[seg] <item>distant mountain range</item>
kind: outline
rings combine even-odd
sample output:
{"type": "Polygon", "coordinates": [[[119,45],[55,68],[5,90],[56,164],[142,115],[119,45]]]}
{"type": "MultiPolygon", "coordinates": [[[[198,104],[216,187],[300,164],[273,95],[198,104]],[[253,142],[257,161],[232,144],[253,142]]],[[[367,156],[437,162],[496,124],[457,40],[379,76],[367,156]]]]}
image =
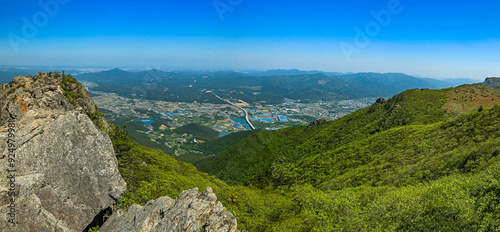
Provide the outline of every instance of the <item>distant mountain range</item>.
{"type": "MultiPolygon", "coordinates": [[[[406,81],[413,82],[415,83],[415,80],[436,86],[438,88],[442,88],[458,86],[464,84],[469,84],[474,83],[479,81],[467,78],[448,79],[440,80],[431,78],[415,77],[407,75],[400,73],[388,73],[384,74],[378,73],[355,73],[349,72],[345,73],[339,72],[327,72],[315,70],[309,71],[304,71],[296,69],[278,69],[274,70],[270,70],[261,72],[251,72],[247,74],[251,76],[282,76],[301,75],[316,74],[320,73],[329,76],[333,76],[340,77],[346,79],[353,79],[358,76],[357,81],[363,81],[360,79],[366,79],[372,82],[380,83],[385,84],[392,82],[394,83],[406,81]],[[402,79],[395,79],[391,77],[401,78],[402,79]],[[392,79],[394,80],[387,80],[392,79]]],[[[421,85],[423,83],[417,83],[415,86],[421,85]]],[[[408,84],[409,87],[414,85],[408,84]]]]}
{"type": "MultiPolygon", "coordinates": [[[[224,98],[232,98],[250,102],[281,103],[286,98],[305,101],[353,99],[371,97],[390,97],[398,93],[409,89],[422,88],[437,89],[456,86],[475,82],[470,79],[459,79],[441,80],[426,78],[419,78],[400,73],[339,73],[331,72],[291,70],[271,70],[263,72],[243,73],[228,71],[209,72],[205,71],[167,71],[155,70],[131,72],[116,68],[105,71],[87,73],[77,70],[67,70],[66,73],[72,73],[79,81],[90,81],[99,85],[91,90],[113,92],[125,97],[137,97],[155,100],[190,102],[196,101],[203,102],[220,103],[219,99],[207,91],[211,91],[224,98]]],[[[16,75],[24,75],[31,74],[29,69],[2,69],[0,73],[0,81],[6,82],[16,75]]]]}
{"type": "Polygon", "coordinates": [[[314,70],[310,71],[306,71],[295,69],[288,69],[290,70],[282,69],[277,69],[275,70],[269,70],[261,72],[252,72],[248,73],[248,75],[255,76],[280,76],[301,75],[314,74],[321,73],[330,76],[339,76],[347,74],[354,74],[352,73],[330,72],[326,72],[314,70]]]}

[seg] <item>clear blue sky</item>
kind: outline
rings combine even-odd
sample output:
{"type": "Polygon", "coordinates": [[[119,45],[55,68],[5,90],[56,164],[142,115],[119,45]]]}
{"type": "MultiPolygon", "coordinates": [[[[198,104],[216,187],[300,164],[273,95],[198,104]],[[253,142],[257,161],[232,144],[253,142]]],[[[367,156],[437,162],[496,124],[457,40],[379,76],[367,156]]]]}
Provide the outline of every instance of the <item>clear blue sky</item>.
{"type": "Polygon", "coordinates": [[[0,65],[49,65],[134,67],[174,69],[226,69],[239,70],[290,69],[317,70],[347,72],[402,72],[413,75],[441,78],[470,78],[481,79],[487,76],[500,76],[500,1],[494,0],[469,1],[379,0],[314,0],[306,1],[284,0],[267,1],[261,0],[212,0],[152,1],[40,0],[49,5],[48,10],[36,1],[18,0],[3,0],[0,10],[0,65]],[[382,20],[377,21],[372,12],[378,13],[383,12],[382,20]],[[359,39],[368,37],[369,41],[359,39]]]}

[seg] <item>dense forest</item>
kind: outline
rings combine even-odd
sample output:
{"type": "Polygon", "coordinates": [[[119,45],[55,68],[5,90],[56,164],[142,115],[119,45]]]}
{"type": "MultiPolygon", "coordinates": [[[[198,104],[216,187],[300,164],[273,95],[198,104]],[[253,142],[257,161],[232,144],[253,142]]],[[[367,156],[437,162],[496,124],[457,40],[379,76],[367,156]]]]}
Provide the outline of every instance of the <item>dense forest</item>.
{"type": "Polygon", "coordinates": [[[239,224],[238,228],[250,231],[384,231],[388,230],[447,231],[490,231],[500,229],[500,185],[498,177],[500,173],[500,105],[499,90],[485,85],[465,85],[460,87],[441,90],[409,90],[335,121],[318,123],[313,123],[309,126],[289,128],[278,131],[241,135],[241,141],[232,141],[234,146],[191,164],[179,161],[161,151],[144,147],[134,143],[123,129],[116,127],[109,131],[118,157],[120,171],[128,184],[128,189],[121,201],[121,207],[126,207],[133,203],[144,204],[149,200],[165,195],[173,197],[188,188],[211,186],[226,208],[236,215],[239,224]]]}

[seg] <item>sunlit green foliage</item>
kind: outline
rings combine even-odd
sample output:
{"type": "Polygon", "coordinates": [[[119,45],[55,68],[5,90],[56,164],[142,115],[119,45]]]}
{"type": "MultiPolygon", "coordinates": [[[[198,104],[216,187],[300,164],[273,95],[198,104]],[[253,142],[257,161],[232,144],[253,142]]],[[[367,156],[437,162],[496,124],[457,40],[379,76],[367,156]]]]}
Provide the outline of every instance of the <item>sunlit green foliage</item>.
{"type": "Polygon", "coordinates": [[[100,226],[96,226],[91,228],[87,231],[90,232],[98,232],[100,228],[100,226]]]}
{"type": "Polygon", "coordinates": [[[287,197],[273,191],[240,186],[229,186],[224,182],[209,176],[208,174],[197,171],[194,166],[177,160],[161,151],[147,148],[134,143],[129,137],[128,132],[118,127],[114,127],[108,132],[112,140],[119,163],[119,171],[127,183],[127,190],[123,195],[120,201],[120,208],[126,208],[133,204],[144,204],[150,200],[163,196],[176,197],[181,191],[197,187],[201,191],[210,186],[227,209],[234,213],[239,220],[239,228],[254,231],[274,231],[269,228],[278,228],[283,221],[292,220],[298,228],[302,228],[302,222],[293,212],[293,202],[287,197]]]}
{"type": "Polygon", "coordinates": [[[338,191],[320,191],[310,186],[304,185],[299,187],[295,187],[293,192],[298,200],[302,205],[302,210],[316,221],[312,231],[464,231],[495,231],[500,229],[499,213],[499,194],[500,187],[498,181],[499,168],[497,164],[479,174],[473,175],[453,175],[440,180],[401,188],[389,187],[368,187],[349,189],[338,191]]]}
{"type": "Polygon", "coordinates": [[[262,133],[265,131],[257,129],[255,130],[251,130],[232,133],[223,137],[211,140],[204,143],[192,144],[187,144],[183,145],[183,148],[200,151],[206,154],[217,154],[233,146],[251,134],[262,133]]]}
{"type": "Polygon", "coordinates": [[[127,183],[127,191],[124,195],[124,202],[126,206],[132,203],[143,204],[150,200],[163,196],[176,197],[181,191],[197,187],[201,190],[209,186],[216,190],[225,186],[225,183],[210,176],[208,174],[197,171],[195,167],[189,164],[178,161],[161,151],[148,148],[139,145],[133,142],[128,136],[128,132],[118,127],[114,127],[109,133],[112,140],[119,163],[119,169],[121,174],[127,183]]]}
{"type": "MultiPolygon", "coordinates": [[[[332,150],[355,141],[370,137],[380,132],[394,128],[409,125],[422,125],[435,123],[447,118],[445,111],[441,109],[446,100],[445,94],[437,90],[410,90],[395,96],[384,104],[375,104],[345,117],[317,127],[300,127],[288,128],[283,130],[249,136],[235,146],[216,156],[194,163],[199,169],[214,175],[230,183],[251,183],[262,187],[263,181],[268,181],[273,163],[280,162],[288,163],[297,161],[314,154],[318,154],[332,150]]],[[[283,183],[273,183],[279,185],[283,183]]]]}
{"type": "Polygon", "coordinates": [[[50,72],[47,74],[51,77],[62,80],[61,81],[61,86],[63,90],[64,95],[72,105],[76,108],[78,105],[78,99],[83,98],[84,98],[84,96],[80,89],[77,87],[80,85],[76,79],[74,78],[69,74],[62,73],[58,71],[54,71],[56,72],[50,72]]]}
{"type": "Polygon", "coordinates": [[[392,231],[396,230],[411,231],[490,231],[499,229],[497,212],[500,208],[498,179],[499,175],[500,133],[500,104],[488,110],[484,108],[456,117],[447,116],[441,108],[446,98],[440,91],[412,90],[397,96],[384,104],[376,104],[337,121],[322,126],[294,128],[250,136],[219,156],[205,163],[197,163],[200,167],[231,183],[245,183],[267,189],[274,189],[273,194],[281,194],[281,205],[272,207],[285,209],[280,216],[288,218],[257,231],[272,231],[273,226],[281,226],[294,220],[302,221],[304,226],[300,229],[294,227],[294,231],[392,231]],[[285,216],[291,210],[295,210],[296,214],[285,216]],[[294,204],[290,209],[287,204],[294,204]]]}
{"type": "Polygon", "coordinates": [[[442,91],[428,90],[411,90],[396,96],[383,104],[376,104],[339,120],[318,126],[290,128],[274,132],[259,133],[250,135],[232,147],[215,156],[195,163],[200,169],[215,175],[227,183],[199,171],[191,165],[176,160],[160,151],[142,147],[132,142],[125,131],[115,126],[110,132],[119,162],[121,173],[130,186],[122,199],[122,206],[138,203],[142,204],[163,195],[174,197],[184,189],[211,186],[226,208],[238,218],[238,228],[250,231],[500,231],[500,105],[463,114],[457,117],[447,115],[442,109],[447,97],[442,91]]]}
{"type": "Polygon", "coordinates": [[[475,172],[496,161],[500,151],[500,122],[495,119],[500,118],[500,105],[490,110],[465,115],[446,122],[427,125],[400,127],[383,132],[366,139],[354,142],[336,149],[323,153],[307,157],[299,162],[273,162],[273,178],[277,178],[276,182],[287,184],[295,183],[310,183],[316,187],[330,189],[340,189],[361,186],[403,186],[417,184],[422,182],[435,180],[447,175],[475,172]]]}
{"type": "Polygon", "coordinates": [[[98,110],[94,111],[96,112],[87,111],[86,113],[95,125],[102,130],[105,130],[105,122],[101,119],[103,119],[105,115],[100,111],[98,110]]]}

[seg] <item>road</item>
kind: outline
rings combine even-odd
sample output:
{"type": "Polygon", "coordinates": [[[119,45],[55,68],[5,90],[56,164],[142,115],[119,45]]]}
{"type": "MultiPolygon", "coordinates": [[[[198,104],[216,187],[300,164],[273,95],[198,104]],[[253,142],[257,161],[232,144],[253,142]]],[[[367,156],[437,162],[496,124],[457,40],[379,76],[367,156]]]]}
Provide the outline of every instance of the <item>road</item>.
{"type": "Polygon", "coordinates": [[[245,119],[247,123],[253,131],[254,130],[256,129],[250,121],[249,119],[249,115],[247,111],[243,108],[237,105],[226,99],[224,99],[219,96],[213,92],[211,91],[207,91],[207,93],[211,93],[215,96],[221,100],[226,102],[236,108],[243,111],[245,114],[245,119]]]}

